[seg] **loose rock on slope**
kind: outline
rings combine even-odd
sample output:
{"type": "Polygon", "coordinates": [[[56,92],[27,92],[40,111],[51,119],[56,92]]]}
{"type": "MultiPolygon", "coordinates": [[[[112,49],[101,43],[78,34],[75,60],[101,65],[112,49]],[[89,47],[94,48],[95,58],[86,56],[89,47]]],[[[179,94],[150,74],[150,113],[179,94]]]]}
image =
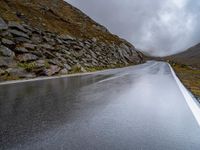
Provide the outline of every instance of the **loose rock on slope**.
{"type": "Polygon", "coordinates": [[[106,28],[98,24],[80,11],[64,1],[59,0],[55,6],[53,1],[47,0],[43,1],[35,0],[29,1],[28,3],[22,0],[10,1],[2,0],[0,7],[0,67],[1,71],[0,80],[3,80],[19,78],[28,78],[38,76],[48,76],[79,72],[86,72],[88,68],[94,70],[97,68],[110,68],[132,64],[137,64],[142,62],[141,55],[131,44],[110,33],[106,28]],[[4,74],[8,69],[18,73],[11,73],[4,74]],[[17,72],[22,72],[28,76],[21,75],[17,72]],[[24,16],[18,16],[19,12],[24,16]],[[86,28],[82,28],[84,23],[86,28]]]}

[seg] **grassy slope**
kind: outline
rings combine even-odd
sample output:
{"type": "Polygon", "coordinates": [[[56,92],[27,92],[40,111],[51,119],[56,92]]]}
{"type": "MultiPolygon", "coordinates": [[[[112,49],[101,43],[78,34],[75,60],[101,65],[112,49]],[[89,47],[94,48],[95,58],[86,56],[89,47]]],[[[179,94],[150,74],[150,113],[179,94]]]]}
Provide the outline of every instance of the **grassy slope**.
{"type": "Polygon", "coordinates": [[[95,37],[97,40],[102,41],[106,43],[115,43],[120,44],[124,41],[119,38],[119,37],[108,32],[103,32],[95,26],[102,27],[80,11],[69,4],[61,0],[10,0],[12,1],[4,0],[0,0],[0,14],[5,20],[14,21],[25,22],[32,26],[40,29],[58,33],[61,34],[68,34],[72,36],[80,38],[91,39],[95,37]],[[23,15],[17,18],[16,11],[23,15]]]}
{"type": "Polygon", "coordinates": [[[186,87],[196,96],[200,98],[200,70],[196,69],[193,69],[189,67],[184,65],[180,65],[176,64],[177,65],[173,65],[173,67],[176,73],[186,87]]]}
{"type": "Polygon", "coordinates": [[[170,60],[171,61],[176,62],[176,63],[185,65],[190,66],[194,68],[196,68],[200,69],[200,43],[192,47],[181,53],[171,56],[167,57],[166,59],[170,60]]]}
{"type": "Polygon", "coordinates": [[[192,91],[192,93],[198,97],[200,97],[200,44],[198,44],[190,48],[184,52],[165,58],[165,60],[169,60],[171,63],[177,74],[182,81],[185,85],[186,87],[192,91]]]}

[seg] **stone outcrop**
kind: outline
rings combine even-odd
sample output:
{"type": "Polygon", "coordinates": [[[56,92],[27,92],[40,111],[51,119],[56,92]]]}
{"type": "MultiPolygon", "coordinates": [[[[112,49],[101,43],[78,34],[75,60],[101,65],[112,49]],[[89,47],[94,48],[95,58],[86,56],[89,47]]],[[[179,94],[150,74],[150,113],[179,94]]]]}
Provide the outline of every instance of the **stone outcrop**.
{"type": "MultiPolygon", "coordinates": [[[[137,64],[142,62],[142,54],[135,49],[131,44],[113,35],[104,27],[95,23],[85,16],[83,17],[92,22],[94,30],[94,35],[99,35],[100,39],[90,34],[86,33],[87,30],[81,30],[77,33],[83,35],[88,35],[88,37],[83,37],[65,33],[50,31],[51,27],[41,28],[38,26],[33,26],[31,22],[27,21],[14,21],[4,17],[3,18],[0,13],[0,80],[16,79],[23,78],[31,78],[41,76],[48,76],[78,72],[86,72],[88,68],[102,67],[103,68],[111,68],[133,64],[137,64]],[[112,39],[109,42],[108,38],[112,39]]],[[[59,16],[51,7],[53,15],[57,15],[57,20],[59,19],[63,22],[70,22],[71,19],[67,20],[59,14],[59,16]]],[[[83,14],[71,6],[73,13],[81,13],[77,16],[82,17],[83,14]]],[[[28,3],[20,3],[23,4],[36,4],[31,1],[28,3]]],[[[50,9],[41,10],[49,13],[50,9]]],[[[9,1],[10,5],[16,2],[14,1],[9,1]]],[[[20,19],[24,19],[25,15],[22,14],[23,18],[19,17],[20,19]]],[[[88,28],[88,32],[93,32],[90,29],[88,28]]],[[[38,8],[35,5],[34,8],[38,8]]],[[[44,18],[40,18],[41,21],[44,18]]],[[[65,26],[61,27],[65,29],[65,26]]],[[[66,28],[70,28],[67,25],[66,28]]]]}

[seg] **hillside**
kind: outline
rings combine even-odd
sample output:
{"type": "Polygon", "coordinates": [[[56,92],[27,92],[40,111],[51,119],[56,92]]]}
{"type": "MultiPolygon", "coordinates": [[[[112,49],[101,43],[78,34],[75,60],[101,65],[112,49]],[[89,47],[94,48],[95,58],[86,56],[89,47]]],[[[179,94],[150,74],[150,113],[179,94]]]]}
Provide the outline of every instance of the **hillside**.
{"type": "Polygon", "coordinates": [[[179,64],[181,64],[197,68],[200,68],[200,43],[192,47],[181,53],[171,56],[167,57],[167,59],[168,59],[175,62],[179,64]]]}
{"type": "Polygon", "coordinates": [[[104,27],[93,20],[76,8],[61,0],[0,0],[0,81],[24,78],[32,78],[40,76],[48,76],[80,72],[93,71],[103,69],[121,67],[129,65],[141,63],[142,61],[142,54],[135,49],[133,45],[117,36],[112,34],[104,27]]]}
{"type": "Polygon", "coordinates": [[[169,60],[176,72],[179,77],[188,89],[191,90],[194,95],[198,97],[196,98],[200,100],[200,44],[198,44],[181,53],[165,58],[165,60],[169,60]]]}

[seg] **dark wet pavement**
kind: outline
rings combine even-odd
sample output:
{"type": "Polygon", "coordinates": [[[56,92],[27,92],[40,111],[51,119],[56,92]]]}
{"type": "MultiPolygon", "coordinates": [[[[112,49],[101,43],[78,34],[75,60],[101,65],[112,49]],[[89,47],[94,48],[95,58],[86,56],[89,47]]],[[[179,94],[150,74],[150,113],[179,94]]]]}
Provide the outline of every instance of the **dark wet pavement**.
{"type": "Polygon", "coordinates": [[[66,150],[200,150],[200,128],[197,123],[174,79],[167,64],[160,62],[149,62],[145,64],[121,69],[111,70],[83,76],[78,76],[56,79],[21,83],[4,85],[0,85],[0,150],[6,150],[66,150]]]}

